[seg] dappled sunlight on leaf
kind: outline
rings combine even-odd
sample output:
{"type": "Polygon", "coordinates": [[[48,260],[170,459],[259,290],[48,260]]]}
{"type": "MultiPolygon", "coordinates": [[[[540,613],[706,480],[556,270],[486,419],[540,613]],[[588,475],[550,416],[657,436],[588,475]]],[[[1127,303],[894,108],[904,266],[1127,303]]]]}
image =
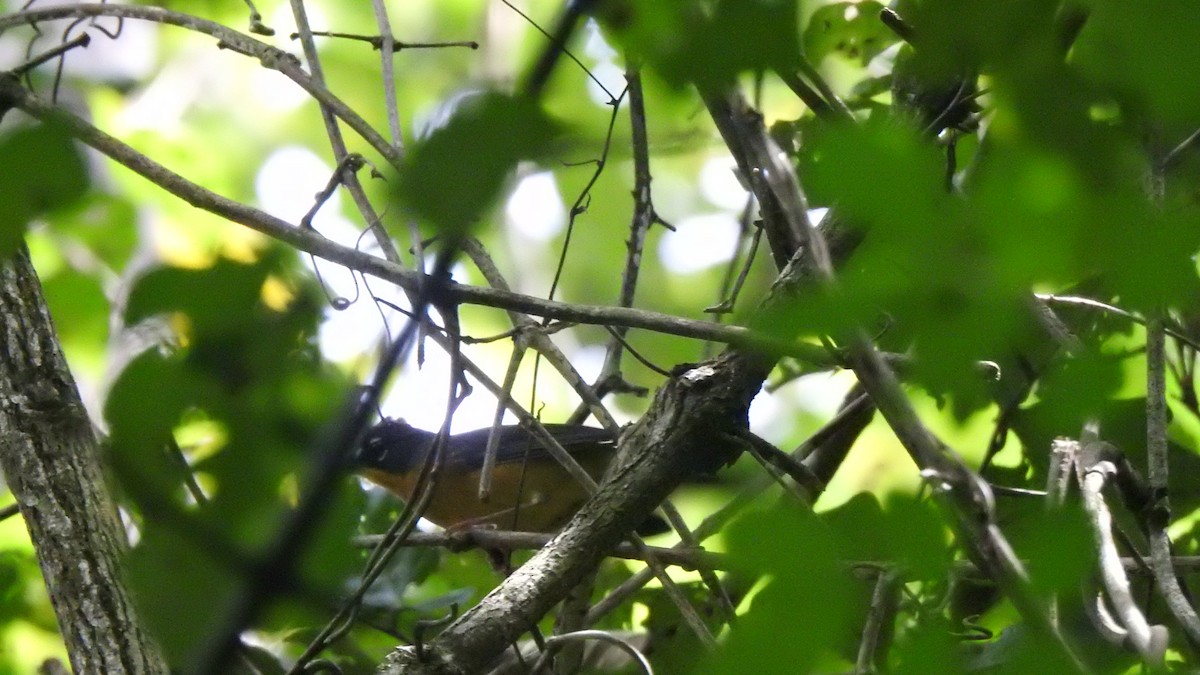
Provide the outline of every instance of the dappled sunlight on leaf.
{"type": "MultiPolygon", "coordinates": [[[[340,407],[346,383],[319,361],[311,343],[319,316],[311,282],[297,282],[282,256],[272,253],[252,265],[221,260],[205,270],[159,269],[144,276],[131,294],[128,322],[169,311],[185,317],[190,335],[178,352],[164,356],[152,350],[135,360],[120,374],[107,401],[106,414],[111,429],[112,455],[119,479],[140,509],[141,541],[132,554],[135,584],[149,619],[178,663],[196,648],[236,594],[253,558],[271,541],[291,503],[284,486],[306,476],[306,455],[332,412],[340,407]],[[218,446],[193,435],[180,435],[204,442],[192,461],[194,470],[203,474],[208,500],[198,506],[183,488],[184,469],[167,444],[183,420],[202,421],[221,434],[218,446]],[[290,302],[269,304],[263,288],[291,278],[290,302]],[[188,624],[172,621],[171,616],[190,604],[188,624]],[[181,567],[179,558],[193,561],[181,567]]],[[[335,498],[331,517],[310,543],[298,580],[329,592],[341,586],[355,557],[345,541],[361,513],[361,492],[347,483],[335,498]]],[[[193,449],[181,444],[185,457],[193,449]]]]}
{"type": "Polygon", "coordinates": [[[0,258],[8,258],[17,248],[31,219],[46,212],[71,206],[84,195],[89,185],[88,173],[74,140],[62,126],[50,123],[21,128],[0,136],[0,152],[6,167],[0,174],[0,201],[5,205],[0,211],[0,258]]]}

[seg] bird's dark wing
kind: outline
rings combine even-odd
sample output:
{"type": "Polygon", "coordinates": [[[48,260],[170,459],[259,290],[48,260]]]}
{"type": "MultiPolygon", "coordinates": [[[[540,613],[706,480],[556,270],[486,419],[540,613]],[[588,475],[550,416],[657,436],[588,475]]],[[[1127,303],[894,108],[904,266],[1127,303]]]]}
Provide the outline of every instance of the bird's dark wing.
{"type": "MultiPolygon", "coordinates": [[[[356,463],[362,466],[397,473],[406,473],[419,467],[432,446],[436,434],[413,427],[402,420],[385,419],[369,429],[355,457],[356,463]]],[[[571,425],[549,424],[545,427],[567,451],[582,461],[597,459],[596,455],[611,455],[615,447],[615,437],[603,429],[571,425]]],[[[551,459],[551,455],[528,429],[516,425],[501,426],[496,460],[498,464],[526,460],[535,461],[551,459]]],[[[474,471],[482,467],[490,428],[484,428],[451,436],[448,445],[447,464],[459,471],[474,471]]]]}
{"type": "MultiPolygon", "coordinates": [[[[574,425],[546,424],[547,430],[568,452],[582,461],[598,454],[611,455],[616,446],[614,435],[602,429],[574,425]]],[[[501,428],[496,460],[498,464],[509,462],[549,460],[553,457],[529,429],[516,425],[506,425],[501,428]]],[[[455,435],[448,461],[466,468],[475,469],[482,467],[487,440],[491,429],[485,428],[455,435]]]]}

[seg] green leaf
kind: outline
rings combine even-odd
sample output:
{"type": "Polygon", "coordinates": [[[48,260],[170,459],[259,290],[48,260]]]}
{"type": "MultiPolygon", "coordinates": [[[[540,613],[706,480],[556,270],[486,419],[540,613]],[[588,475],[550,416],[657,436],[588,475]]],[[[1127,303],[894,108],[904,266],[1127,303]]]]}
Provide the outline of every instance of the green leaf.
{"type": "Polygon", "coordinates": [[[122,270],[138,245],[137,213],[134,202],[119,195],[107,194],[97,191],[89,191],[83,198],[57,214],[52,223],[55,233],[70,236],[85,246],[110,268],[116,271],[122,270]]]}
{"type": "Polygon", "coordinates": [[[817,130],[804,149],[801,169],[814,204],[836,204],[859,225],[885,234],[875,236],[906,238],[930,227],[944,211],[950,201],[945,197],[943,160],[937,149],[924,142],[914,133],[894,123],[873,121],[859,126],[838,126],[817,130]]]}
{"type": "MultiPolygon", "coordinates": [[[[123,488],[139,508],[140,524],[146,534],[132,553],[133,581],[149,620],[176,665],[194,653],[212,627],[225,600],[244,589],[247,561],[261,555],[288,514],[293,494],[311,470],[306,454],[333,413],[341,409],[347,386],[344,377],[321,362],[310,344],[317,327],[318,307],[313,282],[291,279],[284,256],[271,251],[253,265],[222,260],[205,270],[159,269],[144,276],[131,292],[128,320],[167,312],[182,318],[175,323],[188,327],[177,351],[166,357],[153,350],[131,363],[116,380],[106,403],[114,468],[123,488]],[[198,506],[183,489],[184,467],[167,445],[182,424],[206,428],[217,440],[205,443],[202,434],[192,434],[182,450],[209,496],[198,506]],[[267,304],[262,293],[268,279],[288,287],[290,302],[267,304]],[[174,614],[187,615],[187,620],[173,620],[174,614]]],[[[341,590],[359,555],[347,543],[362,510],[360,490],[348,479],[331,498],[332,505],[295,562],[299,588],[329,596],[341,590]]]]}
{"type": "Polygon", "coordinates": [[[799,33],[798,1],[794,0],[719,0],[708,14],[701,3],[688,0],[670,0],[651,3],[619,2],[606,3],[600,17],[617,42],[638,61],[645,63],[677,88],[691,83],[720,90],[732,83],[740,73],[795,69],[801,52],[799,33]]]}
{"type": "Polygon", "coordinates": [[[849,60],[859,62],[864,66],[885,49],[899,40],[898,36],[884,25],[879,17],[884,5],[873,0],[865,0],[861,2],[838,2],[822,6],[813,13],[805,29],[803,38],[805,54],[813,64],[818,64],[829,55],[837,54],[849,60]]]}
{"type": "Polygon", "coordinates": [[[96,276],[86,275],[71,268],[65,268],[52,276],[43,280],[42,284],[47,303],[50,308],[60,340],[85,348],[95,349],[107,339],[109,303],[96,276]]]}
{"type": "Polygon", "coordinates": [[[706,42],[694,46],[693,57],[702,54],[712,54],[708,58],[720,59],[715,63],[706,63],[707,68],[694,75],[695,80],[714,79],[709,73],[725,71],[729,80],[739,72],[775,69],[791,70],[796,67],[801,50],[799,32],[798,3],[794,0],[721,0],[710,21],[706,42]]]}
{"type": "Polygon", "coordinates": [[[1087,75],[1110,91],[1132,110],[1195,127],[1200,119],[1200,99],[1194,94],[1200,87],[1200,13],[1195,2],[1188,0],[1150,0],[1131,4],[1120,0],[1097,0],[1073,52],[1073,59],[1087,75]]]}
{"type": "Polygon", "coordinates": [[[125,314],[126,325],[133,325],[149,316],[176,311],[185,312],[199,330],[204,332],[233,329],[246,322],[249,316],[260,310],[263,285],[271,272],[271,268],[264,264],[248,265],[221,258],[211,267],[203,269],[190,269],[174,267],[160,267],[149,272],[140,278],[130,293],[125,314]]]}
{"type": "Polygon", "coordinates": [[[415,147],[408,162],[401,168],[398,191],[401,200],[415,215],[432,223],[442,234],[466,233],[493,203],[519,161],[538,159],[545,153],[558,130],[556,125],[531,101],[494,92],[464,101],[449,122],[415,147]]]}
{"type": "Polygon", "coordinates": [[[951,622],[934,619],[920,622],[910,627],[897,641],[897,645],[890,656],[896,661],[894,672],[900,675],[956,675],[967,672],[961,651],[958,644],[959,640],[950,634],[951,622]]]}
{"type": "Polygon", "coordinates": [[[205,644],[204,638],[220,627],[224,615],[236,595],[239,561],[221,558],[219,549],[190,534],[182,534],[173,528],[152,523],[144,528],[138,546],[129,554],[127,568],[139,610],[174,671],[196,663],[205,644]]]}
{"type": "Polygon", "coordinates": [[[1029,66],[1031,62],[1062,61],[1056,46],[1053,18],[1057,5],[1039,0],[1010,0],[1006,2],[960,2],[956,0],[923,0],[901,10],[901,15],[911,26],[914,33],[912,43],[920,61],[916,68],[919,73],[935,80],[965,72],[1018,69],[1029,66]]]}
{"type": "Polygon", "coordinates": [[[846,545],[841,534],[812,513],[793,508],[777,508],[737,522],[729,532],[730,557],[735,567],[754,578],[762,575],[771,581],[754,596],[749,608],[734,627],[714,662],[706,664],[704,672],[723,673],[812,672],[838,669],[823,666],[841,662],[837,657],[853,634],[850,630],[867,587],[855,585],[840,562],[839,551],[846,545]],[[819,616],[820,620],[806,622],[803,630],[788,631],[788,639],[779,640],[779,627],[794,625],[797,618],[819,616]]]}
{"type": "Polygon", "coordinates": [[[5,168],[0,174],[0,201],[4,206],[0,211],[0,258],[7,258],[15,251],[30,220],[38,215],[64,207],[79,199],[87,190],[89,183],[86,167],[73,139],[62,126],[51,122],[22,128],[0,137],[0,160],[5,168]]]}

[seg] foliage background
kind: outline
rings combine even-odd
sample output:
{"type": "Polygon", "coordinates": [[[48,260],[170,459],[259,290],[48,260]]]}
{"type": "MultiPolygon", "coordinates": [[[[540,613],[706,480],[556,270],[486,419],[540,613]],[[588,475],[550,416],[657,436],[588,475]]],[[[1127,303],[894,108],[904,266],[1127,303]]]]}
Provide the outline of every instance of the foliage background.
{"type": "MultiPolygon", "coordinates": [[[[891,71],[894,36],[877,21],[878,4],[756,2],[710,2],[715,20],[696,20],[693,3],[607,4],[571,45],[590,72],[616,94],[627,53],[644,59],[655,210],[677,229],[651,228],[636,306],[695,319],[720,300],[732,252],[745,252],[738,220],[748,197],[702,103],[687,84],[737,78],[755,97],[771,130],[799,147],[795,158],[813,206],[835,205],[868,233],[833,298],[815,294],[792,306],[780,333],[837,334],[853,322],[879,327],[881,348],[916,354],[907,389],[923,421],[974,467],[983,459],[1018,359],[1039,348],[1021,304],[1029,292],[1085,292],[1139,313],[1170,306],[1186,330],[1196,307],[1196,156],[1181,152],[1157,204],[1146,198],[1147,174],[1200,123],[1200,26],[1187,2],[1089,2],[1090,18],[1066,60],[1056,46],[1054,4],[1029,2],[971,5],[934,0],[902,7],[925,32],[907,72],[936,80],[950,68],[984,73],[987,148],[964,136],[957,155],[967,193],[946,195],[942,150],[885,122],[886,92],[864,105],[857,128],[819,123],[778,79],[752,74],[803,50],[838,92],[852,102],[865,83],[891,71]],[[971,367],[978,359],[997,362],[1005,376],[990,383],[971,367]]],[[[366,379],[385,337],[403,317],[370,301],[370,293],[404,303],[380,281],[367,286],[333,264],[317,263],[326,291],[314,284],[310,259],[186,204],[94,154],[87,157],[88,190],[35,221],[25,233],[69,359],[93,413],[106,413],[122,495],[141,531],[131,565],[153,625],[174,627],[164,640],[169,653],[183,655],[234,585],[229,556],[152,518],[149,487],[180,490],[181,472],[155,450],[164,433],[173,433],[216,500],[202,520],[245,551],[261,546],[290,501],[307,450],[350,386],[366,379]],[[166,310],[183,340],[184,358],[145,356],[125,371],[122,326],[166,310]],[[326,295],[353,300],[343,312],[326,295]]],[[[778,512],[774,493],[711,547],[729,550],[768,575],[740,606],[746,621],[717,660],[717,668],[842,668],[867,585],[839,587],[838,559],[899,559],[915,569],[913,621],[899,643],[894,665],[925,672],[944,655],[950,673],[972,658],[1021,663],[1002,639],[965,652],[946,636],[963,626],[934,610],[951,556],[948,533],[920,494],[920,476],[886,425],[877,418],[816,505],[820,520],[778,512]],[[803,617],[820,617],[800,639],[762,650],[763,637],[803,617]]],[[[317,106],[277,74],[190,32],[127,21],[122,36],[67,56],[60,100],[88,113],[96,125],[213,191],[298,223],[333,170],[317,106]]],[[[628,121],[622,105],[608,141],[611,108],[586,72],[564,63],[554,74],[541,106],[564,130],[536,162],[525,162],[474,230],[517,291],[544,297],[565,238],[564,223],[607,144],[607,161],[574,222],[558,299],[611,305],[618,294],[634,184],[628,121]]],[[[995,461],[995,481],[1040,487],[1049,440],[1099,415],[1107,436],[1136,460],[1144,454],[1144,330],[1123,318],[1068,308],[1063,314],[1085,342],[1070,358],[1051,361],[995,461]]],[[[388,5],[395,33],[403,41],[479,40],[480,48],[406,49],[395,58],[403,141],[410,149],[484,90],[514,88],[546,43],[539,33],[501,2],[451,0],[388,5]]],[[[384,529],[396,504],[348,480],[307,556],[304,592],[274,608],[259,628],[263,646],[293,656],[362,561],[345,536],[384,529]]],[[[371,604],[407,635],[416,621],[477,600],[498,581],[479,555],[405,550],[371,604]]],[[[25,672],[60,649],[30,546],[18,518],[0,522],[1,670],[25,672]]],[[[759,396],[751,410],[751,429],[784,449],[795,447],[827,420],[854,379],[846,372],[790,378],[776,371],[781,386],[759,396]]],[[[377,55],[362,41],[321,39],[322,63],[330,86],[376,128],[387,129],[377,55]]],[[[1182,377],[1172,382],[1175,534],[1180,554],[1195,550],[1197,408],[1182,377]]],[[[1005,506],[1005,526],[1024,554],[1042,561],[1050,587],[1078,577],[1087,536],[1067,522],[1054,546],[1030,508],[1005,506]]],[[[448,379],[447,360],[431,345],[422,364],[407,362],[383,409],[428,429],[440,425],[448,379]]],[[[527,362],[513,395],[550,422],[566,418],[578,403],[546,367],[535,384],[527,362]]],[[[745,457],[715,483],[682,487],[678,499],[689,519],[704,517],[760,469],[745,457]]],[[[635,330],[627,339],[648,361],[667,368],[712,354],[712,344],[635,330]]],[[[368,35],[378,31],[367,3],[323,3],[309,7],[313,28],[368,35]]],[[[595,376],[608,335],[598,327],[577,327],[554,336],[580,369],[595,376]]],[[[350,199],[328,203],[313,224],[328,237],[353,246],[361,229],[350,199]]],[[[365,181],[397,242],[409,242],[393,176],[365,181]]],[[[650,589],[611,626],[673,626],[670,608],[650,589]]],[[[370,664],[396,641],[365,629],[336,652],[345,664],[370,664]]],[[[760,250],[732,321],[743,324],[775,274],[760,250]]],[[[511,327],[499,309],[463,307],[464,332],[478,337],[499,334],[511,327]]],[[[276,46],[298,53],[287,3],[261,3],[276,46]]],[[[456,430],[487,426],[495,403],[479,387],[454,418],[456,430]]],[[[247,23],[244,4],[213,0],[185,9],[236,28],[247,23]]],[[[501,380],[510,346],[502,341],[467,346],[465,351],[501,380]]],[[[1000,602],[972,621],[997,634],[1015,624],[1012,608],[1000,602]]],[[[19,63],[30,33],[13,30],[0,37],[0,64],[19,63]]],[[[645,411],[648,399],[616,394],[610,405],[624,422],[645,411]]],[[[653,391],[663,377],[628,357],[624,377],[653,391]]],[[[532,0],[520,6],[542,26],[552,26],[559,4],[532,0]]],[[[693,650],[680,638],[656,657],[668,673],[693,650]]],[[[479,273],[463,262],[453,269],[456,281],[483,286],[479,273]]],[[[451,169],[467,172],[489,160],[483,146],[451,169]]],[[[615,585],[627,568],[609,562],[600,587],[615,585]]],[[[47,69],[33,78],[39,92],[52,87],[47,69]]],[[[1176,356],[1180,369],[1195,356],[1182,346],[1176,356]]],[[[373,155],[349,135],[351,150],[373,155]]],[[[32,153],[11,166],[42,162],[32,153]]]]}

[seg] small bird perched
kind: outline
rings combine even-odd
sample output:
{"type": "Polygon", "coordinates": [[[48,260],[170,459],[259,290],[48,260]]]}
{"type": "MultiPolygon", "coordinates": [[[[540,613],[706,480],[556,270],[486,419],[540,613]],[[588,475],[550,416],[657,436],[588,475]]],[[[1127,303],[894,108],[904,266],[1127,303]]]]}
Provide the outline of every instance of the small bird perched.
{"type": "MultiPolygon", "coordinates": [[[[504,529],[551,533],[562,527],[588,498],[587,490],[558,463],[528,429],[517,425],[501,426],[490,497],[486,502],[479,499],[478,489],[490,428],[449,436],[443,449],[444,455],[432,497],[422,517],[444,528],[468,524],[488,524],[504,529]]],[[[408,501],[412,499],[421,469],[434,445],[435,434],[413,427],[402,420],[384,419],[368,431],[355,457],[361,475],[408,501]]],[[[599,480],[615,454],[617,440],[604,429],[547,423],[544,427],[593,478],[599,480]]],[[[654,517],[637,529],[642,535],[665,531],[665,524],[654,517]]]]}

